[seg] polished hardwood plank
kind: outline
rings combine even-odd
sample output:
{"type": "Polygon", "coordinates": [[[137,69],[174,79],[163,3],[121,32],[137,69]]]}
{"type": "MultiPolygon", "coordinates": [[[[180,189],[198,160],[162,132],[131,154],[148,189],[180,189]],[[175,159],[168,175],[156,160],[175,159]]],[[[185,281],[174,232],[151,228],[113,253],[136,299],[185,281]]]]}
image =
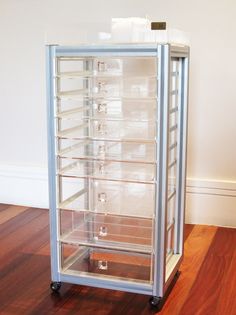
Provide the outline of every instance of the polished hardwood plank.
{"type": "Polygon", "coordinates": [[[2,209],[1,208],[0,223],[1,224],[9,220],[22,212],[26,211],[28,208],[29,207],[15,206],[8,206],[6,207],[2,209]]]}
{"type": "MultiPolygon", "coordinates": [[[[218,228],[213,241],[202,264],[195,281],[191,289],[184,305],[180,312],[181,315],[192,313],[198,315],[216,314],[218,305],[224,303],[223,298],[219,299],[224,285],[229,285],[225,281],[227,274],[231,264],[236,245],[236,234],[234,229],[218,228]]],[[[225,297],[228,296],[228,292],[225,292],[225,297]]]]}
{"type": "MultiPolygon", "coordinates": [[[[148,302],[149,296],[117,291],[68,284],[64,283],[59,294],[52,293],[49,288],[50,280],[50,256],[48,216],[48,210],[19,207],[0,204],[0,314],[5,315],[44,315],[72,315],[76,314],[87,315],[95,314],[100,315],[140,315],[155,314],[154,310],[150,309],[148,302]]],[[[162,310],[159,314],[178,315],[236,315],[236,303],[236,229],[221,228],[209,226],[186,225],[185,232],[185,256],[180,269],[181,274],[162,310]]]]}
{"type": "Polygon", "coordinates": [[[235,247],[235,252],[232,258],[231,263],[228,269],[227,273],[222,282],[222,288],[219,296],[215,314],[217,315],[228,314],[236,314],[236,245],[235,247]]]}
{"type": "Polygon", "coordinates": [[[192,231],[194,227],[194,225],[192,224],[185,224],[184,235],[184,240],[186,240],[192,231]]]}
{"type": "MultiPolygon", "coordinates": [[[[217,227],[210,227],[198,225],[194,227],[192,231],[189,235],[185,242],[185,252],[184,259],[182,263],[180,268],[181,274],[178,280],[168,298],[160,314],[168,314],[175,315],[180,314],[181,307],[185,302],[191,288],[194,283],[200,268],[203,262],[217,230],[217,227]]],[[[193,312],[188,314],[194,314],[193,312]]]]}

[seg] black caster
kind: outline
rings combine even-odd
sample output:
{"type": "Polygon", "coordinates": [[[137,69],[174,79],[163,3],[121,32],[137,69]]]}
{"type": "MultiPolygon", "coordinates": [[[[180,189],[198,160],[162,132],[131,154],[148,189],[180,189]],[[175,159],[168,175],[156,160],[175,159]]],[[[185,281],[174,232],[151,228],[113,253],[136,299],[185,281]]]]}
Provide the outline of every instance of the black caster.
{"type": "Polygon", "coordinates": [[[179,276],[180,276],[180,273],[181,272],[177,271],[173,278],[173,279],[165,293],[166,294],[162,297],[154,296],[150,297],[149,302],[150,306],[156,310],[154,311],[160,312],[162,309],[164,305],[164,304],[168,297],[179,276]]]}
{"type": "Polygon", "coordinates": [[[149,299],[149,302],[150,306],[156,309],[159,309],[161,305],[162,299],[161,297],[153,296],[149,299]]]}
{"type": "Polygon", "coordinates": [[[61,286],[61,282],[52,282],[50,285],[51,290],[54,292],[58,292],[60,290],[61,286]]]}

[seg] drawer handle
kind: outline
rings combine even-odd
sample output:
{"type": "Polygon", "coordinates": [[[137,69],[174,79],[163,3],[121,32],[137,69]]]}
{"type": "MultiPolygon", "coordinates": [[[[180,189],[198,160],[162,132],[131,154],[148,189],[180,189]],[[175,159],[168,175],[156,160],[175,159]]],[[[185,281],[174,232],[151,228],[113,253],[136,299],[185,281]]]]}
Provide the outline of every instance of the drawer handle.
{"type": "Polygon", "coordinates": [[[105,90],[106,84],[105,82],[98,82],[98,92],[107,92],[106,88],[105,90]]]}
{"type": "Polygon", "coordinates": [[[104,156],[106,152],[106,146],[104,145],[99,145],[98,150],[98,155],[100,155],[104,156]]]}
{"type": "Polygon", "coordinates": [[[106,63],[102,61],[98,61],[97,66],[99,72],[105,72],[107,69],[107,64],[106,63]]]}
{"type": "Polygon", "coordinates": [[[107,128],[106,124],[102,123],[99,123],[97,126],[97,131],[101,134],[106,134],[107,133],[106,128],[107,128]]]}
{"type": "Polygon", "coordinates": [[[107,261],[105,261],[99,260],[98,263],[98,268],[101,270],[107,270],[108,269],[108,265],[107,261]]]}
{"type": "Polygon", "coordinates": [[[98,194],[98,198],[99,202],[103,202],[103,203],[107,201],[107,197],[106,193],[103,192],[98,194]]]}
{"type": "Polygon", "coordinates": [[[100,174],[104,174],[105,170],[105,166],[104,163],[100,163],[102,164],[99,164],[99,172],[100,174]]]}
{"type": "Polygon", "coordinates": [[[97,106],[97,111],[100,113],[107,113],[107,104],[105,103],[99,103],[97,106]]]}
{"type": "Polygon", "coordinates": [[[103,237],[106,236],[107,236],[108,232],[108,230],[106,226],[101,226],[99,229],[99,235],[103,237]]]}

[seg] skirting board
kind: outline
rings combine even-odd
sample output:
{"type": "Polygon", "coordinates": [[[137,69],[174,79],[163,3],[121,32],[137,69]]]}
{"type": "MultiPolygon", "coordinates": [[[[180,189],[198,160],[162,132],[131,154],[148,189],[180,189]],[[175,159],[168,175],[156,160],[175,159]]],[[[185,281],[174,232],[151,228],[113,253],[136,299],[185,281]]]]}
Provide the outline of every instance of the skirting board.
{"type": "Polygon", "coordinates": [[[185,219],[186,223],[201,224],[236,227],[236,181],[232,181],[206,180],[192,178],[187,180],[187,185],[186,192],[187,190],[186,203],[186,214],[185,219]]]}
{"type": "MultiPolygon", "coordinates": [[[[229,226],[236,227],[236,181],[205,180],[194,178],[187,178],[187,185],[186,212],[186,222],[194,224],[205,224],[223,226],[229,226]]],[[[48,193],[47,168],[10,165],[0,165],[0,203],[22,205],[32,207],[48,208],[48,193]]]]}

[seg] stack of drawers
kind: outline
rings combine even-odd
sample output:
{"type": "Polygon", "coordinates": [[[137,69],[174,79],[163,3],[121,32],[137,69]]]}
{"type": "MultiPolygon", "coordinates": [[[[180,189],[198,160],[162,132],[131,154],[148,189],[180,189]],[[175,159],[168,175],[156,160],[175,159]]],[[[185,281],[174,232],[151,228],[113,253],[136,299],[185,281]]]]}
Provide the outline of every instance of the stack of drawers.
{"type": "Polygon", "coordinates": [[[57,208],[59,220],[59,247],[61,259],[60,267],[62,273],[72,275],[92,275],[153,283],[153,251],[157,177],[157,141],[157,57],[60,57],[56,61],[55,90],[56,153],[57,159],[57,208]]]}

